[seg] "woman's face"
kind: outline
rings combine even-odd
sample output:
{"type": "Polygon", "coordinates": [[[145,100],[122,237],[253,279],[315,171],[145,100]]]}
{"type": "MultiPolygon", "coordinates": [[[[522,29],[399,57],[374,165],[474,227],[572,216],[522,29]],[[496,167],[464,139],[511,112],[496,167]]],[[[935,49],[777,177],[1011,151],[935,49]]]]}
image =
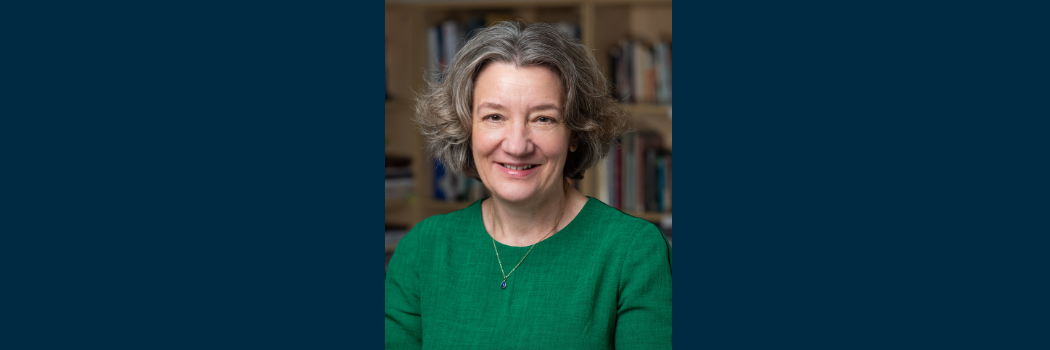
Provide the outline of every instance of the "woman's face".
{"type": "Polygon", "coordinates": [[[564,92],[557,75],[546,67],[516,67],[511,64],[495,62],[487,65],[476,78],[472,110],[472,151],[480,178],[494,195],[504,200],[520,203],[540,201],[562,190],[563,170],[568,151],[571,134],[564,122],[562,111],[564,106],[564,92]]]}

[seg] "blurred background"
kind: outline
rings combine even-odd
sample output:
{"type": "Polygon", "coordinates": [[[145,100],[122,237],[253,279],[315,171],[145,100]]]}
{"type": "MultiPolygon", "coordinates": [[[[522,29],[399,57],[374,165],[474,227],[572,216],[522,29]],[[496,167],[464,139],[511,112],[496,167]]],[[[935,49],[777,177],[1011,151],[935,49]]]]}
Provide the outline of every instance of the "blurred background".
{"type": "Polygon", "coordinates": [[[487,190],[476,180],[454,176],[422,150],[421,136],[412,121],[414,91],[423,91],[425,74],[443,68],[472,31],[500,20],[522,20],[528,23],[543,22],[553,25],[591,48],[603,72],[613,85],[612,96],[626,107],[636,130],[611,145],[606,162],[586,171],[584,179],[574,184],[584,194],[596,198],[629,214],[652,222],[662,229],[670,242],[672,221],[671,179],[672,155],[671,80],[672,2],[660,0],[521,1],[486,0],[460,1],[388,1],[385,7],[386,80],[385,84],[386,196],[385,200],[386,260],[388,264],[399,240],[417,223],[427,217],[461,209],[488,195],[487,190]]]}

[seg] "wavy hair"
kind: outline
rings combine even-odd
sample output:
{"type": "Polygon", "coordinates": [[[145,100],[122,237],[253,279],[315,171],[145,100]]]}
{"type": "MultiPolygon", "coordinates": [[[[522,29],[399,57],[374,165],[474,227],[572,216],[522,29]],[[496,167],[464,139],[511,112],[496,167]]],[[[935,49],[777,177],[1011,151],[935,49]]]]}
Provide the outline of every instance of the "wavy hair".
{"type": "Polygon", "coordinates": [[[415,120],[423,136],[425,149],[443,163],[448,170],[480,180],[472,154],[472,108],[475,82],[478,75],[487,64],[494,62],[512,64],[518,67],[541,66],[551,69],[559,78],[567,95],[563,113],[565,123],[577,142],[577,150],[568,154],[564,168],[564,177],[577,180],[582,179],[585,171],[596,164],[605,156],[607,148],[615,138],[628,131],[627,117],[622,106],[609,96],[609,83],[599,69],[595,58],[587,47],[545,23],[527,24],[520,22],[499,22],[479,31],[463,46],[444,70],[428,78],[425,92],[417,95],[415,120]]]}

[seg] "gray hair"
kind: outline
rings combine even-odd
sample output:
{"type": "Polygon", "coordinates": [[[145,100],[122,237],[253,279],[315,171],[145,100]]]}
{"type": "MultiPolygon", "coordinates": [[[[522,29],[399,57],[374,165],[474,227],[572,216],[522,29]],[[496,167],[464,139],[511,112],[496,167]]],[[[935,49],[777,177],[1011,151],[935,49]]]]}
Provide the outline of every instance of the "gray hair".
{"type": "Polygon", "coordinates": [[[568,154],[564,170],[564,177],[578,180],[583,178],[584,171],[595,165],[604,157],[611,142],[628,130],[627,119],[623,107],[609,96],[609,83],[599,69],[596,60],[587,47],[545,23],[499,22],[478,32],[462,48],[446,68],[436,76],[428,78],[426,91],[417,96],[415,121],[419,126],[424,139],[424,148],[443,163],[448,170],[480,180],[471,149],[472,109],[475,79],[487,63],[498,62],[520,66],[540,66],[548,68],[558,75],[567,95],[563,113],[565,122],[578,146],[577,150],[568,154]]]}

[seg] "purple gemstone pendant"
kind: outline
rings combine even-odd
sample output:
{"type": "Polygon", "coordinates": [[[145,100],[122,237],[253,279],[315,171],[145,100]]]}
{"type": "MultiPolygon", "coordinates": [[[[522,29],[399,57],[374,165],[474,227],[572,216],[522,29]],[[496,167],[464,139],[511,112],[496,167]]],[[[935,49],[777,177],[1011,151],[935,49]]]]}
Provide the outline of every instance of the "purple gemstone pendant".
{"type": "Polygon", "coordinates": [[[507,285],[506,282],[506,280],[504,280],[501,284],[501,289],[505,289],[507,285]]]}

